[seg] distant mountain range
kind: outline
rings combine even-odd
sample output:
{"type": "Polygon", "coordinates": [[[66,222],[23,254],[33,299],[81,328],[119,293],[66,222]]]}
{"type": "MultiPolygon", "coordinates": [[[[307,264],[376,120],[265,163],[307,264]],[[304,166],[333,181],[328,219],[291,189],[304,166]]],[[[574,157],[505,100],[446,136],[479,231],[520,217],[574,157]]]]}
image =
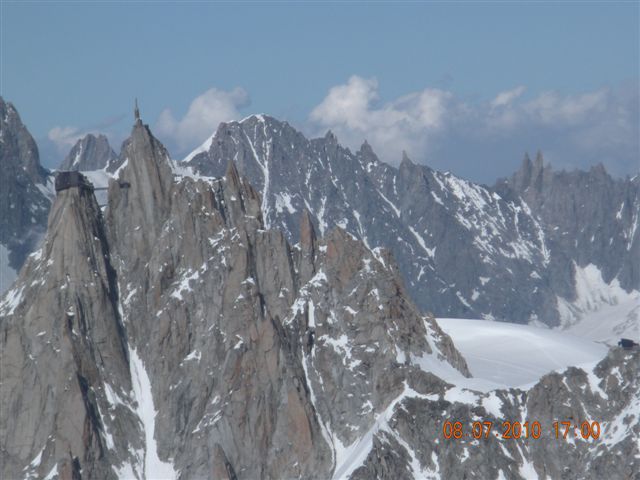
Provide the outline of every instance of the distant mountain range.
{"type": "Polygon", "coordinates": [[[385,246],[393,252],[408,290],[417,305],[440,316],[497,319],[523,323],[535,321],[549,325],[570,324],[602,306],[623,302],[640,303],[640,233],[637,228],[640,208],[640,178],[612,179],[600,165],[587,172],[555,172],[538,153],[534,163],[526,156],[520,170],[509,179],[499,181],[491,188],[415,164],[405,154],[398,169],[379,160],[366,141],[356,153],[340,146],[333,133],[310,141],[288,124],[260,114],[244,120],[221,125],[205,144],[184,160],[196,175],[220,176],[231,159],[262,195],[262,209],[266,224],[283,230],[291,242],[298,242],[300,212],[307,209],[320,234],[338,224],[371,248],[385,246]]]}
{"type": "MultiPolygon", "coordinates": [[[[570,326],[599,312],[616,312],[610,330],[633,333],[640,320],[640,231],[637,227],[640,208],[640,178],[613,179],[600,165],[588,171],[554,171],[539,154],[533,162],[526,156],[519,171],[490,188],[414,163],[405,155],[397,168],[379,160],[366,141],[355,154],[342,146],[330,131],[322,138],[308,139],[288,124],[265,115],[253,115],[239,122],[223,123],[208,140],[180,163],[188,174],[221,178],[231,160],[259,191],[265,226],[281,229],[292,244],[299,241],[301,213],[308,210],[312,224],[321,235],[338,225],[373,249],[381,246],[392,250],[411,298],[422,309],[444,317],[479,318],[570,326]]],[[[41,216],[34,216],[32,241],[22,234],[29,224],[19,215],[1,225],[3,247],[11,256],[10,266],[15,270],[35,246],[35,239],[43,232],[47,202],[47,172],[39,166],[35,144],[15,113],[10,123],[5,121],[1,127],[7,138],[29,137],[29,143],[13,140],[14,150],[3,149],[3,160],[17,172],[23,163],[30,164],[29,188],[23,186],[16,203],[26,208],[37,203],[41,216]]],[[[59,168],[87,171],[90,179],[105,186],[109,177],[126,162],[126,141],[117,157],[104,136],[89,135],[78,141],[59,168]]]]}

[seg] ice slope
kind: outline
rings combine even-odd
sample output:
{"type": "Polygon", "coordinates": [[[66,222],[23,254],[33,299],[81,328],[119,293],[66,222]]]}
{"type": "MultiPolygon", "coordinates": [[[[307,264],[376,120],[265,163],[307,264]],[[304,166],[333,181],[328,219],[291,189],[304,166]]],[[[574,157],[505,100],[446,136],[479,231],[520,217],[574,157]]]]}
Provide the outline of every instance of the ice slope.
{"type": "Polygon", "coordinates": [[[620,338],[629,338],[638,341],[640,337],[640,292],[634,291],[613,305],[604,305],[596,311],[587,313],[576,323],[565,328],[564,332],[609,345],[616,345],[620,338]]]}
{"type": "Polygon", "coordinates": [[[473,376],[505,387],[525,387],[534,383],[545,374],[555,370],[563,371],[566,367],[591,364],[604,358],[608,350],[606,346],[587,339],[559,331],[531,326],[481,320],[441,318],[436,320],[440,326],[451,338],[466,360],[473,376]]]}
{"type": "Polygon", "coordinates": [[[181,162],[188,162],[194,157],[200,153],[207,152],[210,148],[215,136],[215,131],[211,136],[206,139],[203,143],[184,158],[181,162]]]}
{"type": "Polygon", "coordinates": [[[574,266],[575,270],[575,278],[576,298],[570,301],[558,297],[558,306],[561,318],[561,324],[560,329],[572,334],[611,345],[615,345],[620,338],[631,338],[637,341],[640,337],[640,291],[634,290],[627,292],[621,286],[617,278],[608,283],[604,281],[602,273],[595,265],[590,264],[585,267],[574,266]]]}
{"type": "Polygon", "coordinates": [[[142,361],[135,350],[130,349],[129,354],[131,362],[131,373],[133,390],[137,406],[137,414],[142,424],[145,434],[144,472],[147,479],[170,480],[177,478],[177,475],[171,462],[164,462],[158,456],[155,435],[155,419],[157,412],[153,399],[150,380],[147,372],[142,361]]]}

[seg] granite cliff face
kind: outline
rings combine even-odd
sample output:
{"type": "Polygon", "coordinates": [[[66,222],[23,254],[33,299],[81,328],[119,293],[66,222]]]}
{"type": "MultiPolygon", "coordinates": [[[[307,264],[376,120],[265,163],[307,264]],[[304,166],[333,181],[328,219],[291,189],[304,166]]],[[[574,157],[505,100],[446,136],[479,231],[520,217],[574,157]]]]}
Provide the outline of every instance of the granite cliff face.
{"type": "Polygon", "coordinates": [[[26,257],[33,252],[46,229],[47,215],[50,207],[51,183],[49,172],[40,165],[37,145],[22,122],[18,113],[14,106],[0,97],[0,165],[2,169],[2,175],[0,179],[0,293],[9,288],[26,257]]]}
{"type": "MultiPolygon", "coordinates": [[[[210,180],[176,179],[167,153],[143,124],[137,124],[124,155],[129,162],[110,186],[107,216],[110,236],[116,254],[125,318],[140,320],[125,323],[154,383],[154,398],[159,398],[157,426],[159,452],[170,451],[177,469],[188,479],[231,472],[243,478],[330,477],[333,466],[333,445],[326,435],[330,417],[321,415],[321,405],[314,401],[316,393],[313,359],[321,355],[326,364],[327,383],[333,374],[346,384],[345,370],[332,364],[341,348],[353,350],[352,361],[361,380],[379,384],[371,399],[371,407],[343,435],[355,435],[388,400],[387,384],[400,381],[394,367],[397,351],[430,353],[424,320],[404,294],[399,279],[368,251],[344,232],[334,231],[322,245],[308,227],[307,242],[292,250],[281,231],[265,230],[258,195],[231,163],[224,177],[210,180]],[[380,348],[372,347],[358,322],[372,329],[376,324],[380,348]],[[354,253],[345,265],[346,243],[354,253]],[[393,321],[399,334],[393,335],[386,330],[393,321]],[[193,462],[193,452],[202,452],[202,457],[193,462]],[[397,309],[407,312],[396,320],[397,309]],[[336,307],[352,305],[352,310],[336,307]],[[214,448],[214,456],[204,454],[214,448]]],[[[466,364],[431,319],[432,328],[441,335],[433,344],[442,346],[442,362],[449,362],[466,373],[466,364]]],[[[335,385],[336,402],[343,401],[346,416],[358,398],[335,385]]],[[[337,432],[349,426],[342,418],[334,418],[337,432]]]]}
{"type": "Polygon", "coordinates": [[[410,295],[419,307],[444,317],[491,318],[519,322],[539,321],[552,326],[571,320],[576,322],[586,310],[583,290],[594,297],[608,297],[614,305],[619,281],[620,295],[640,290],[637,268],[640,237],[638,222],[638,177],[634,180],[614,180],[599,167],[588,172],[539,174],[530,161],[510,182],[501,182],[495,187],[482,186],[411,162],[405,155],[397,169],[379,160],[366,142],[356,154],[340,146],[333,133],[310,141],[286,123],[259,114],[237,122],[222,124],[211,138],[184,160],[197,174],[221,175],[229,159],[234,159],[239,169],[262,194],[262,212],[267,224],[281,228],[292,242],[299,241],[301,211],[308,208],[312,222],[322,234],[334,226],[341,226],[371,248],[385,246],[393,252],[410,295]],[[597,294],[591,284],[582,289],[580,282],[590,264],[604,275],[597,294]],[[562,189],[567,181],[570,189],[562,189]]]}
{"type": "MultiPolygon", "coordinates": [[[[401,285],[384,251],[379,260],[344,232],[333,232],[324,246],[309,229],[307,244],[293,250],[280,232],[264,229],[260,212],[260,197],[232,166],[224,178],[204,181],[177,177],[164,148],[141,123],[136,125],[124,152],[129,162],[110,186],[106,222],[90,189],[76,186],[58,193],[50,215],[48,235],[42,248],[30,257],[19,279],[2,303],[2,365],[11,365],[2,380],[2,411],[15,414],[2,417],[2,451],[7,453],[3,476],[58,474],[61,478],[127,476],[152,478],[179,470],[185,479],[230,474],[243,477],[330,476],[335,454],[325,429],[332,421],[343,439],[352,437],[390,400],[388,386],[401,383],[395,367],[397,355],[438,355],[437,362],[453,365],[468,375],[465,362],[431,319],[425,321],[405,296],[401,285]],[[321,419],[311,382],[324,381],[312,364],[317,354],[321,362],[335,359],[341,348],[351,350],[352,376],[361,375],[372,385],[370,408],[349,424],[341,417],[321,419]],[[363,326],[376,327],[376,347],[369,345],[363,326]],[[345,264],[347,247],[359,253],[345,264]],[[336,305],[352,305],[352,309],[330,310],[336,305]]],[[[336,385],[332,387],[340,402],[351,408],[358,399],[336,385]]],[[[342,370],[330,364],[324,378],[347,382],[342,370]]]]}
{"type": "Polygon", "coordinates": [[[117,400],[131,390],[126,339],[119,314],[116,275],[110,263],[110,254],[100,210],[91,191],[87,189],[71,188],[58,194],[50,212],[47,236],[41,248],[29,257],[16,283],[0,304],[0,322],[2,381],[0,388],[2,478],[42,478],[55,471],[60,478],[116,478],[111,466],[117,463],[116,450],[124,451],[140,442],[135,436],[123,446],[124,439],[137,432],[129,410],[120,408],[117,400]]]}
{"type": "Polygon", "coordinates": [[[91,189],[79,186],[59,192],[50,213],[47,236],[41,248],[30,256],[17,281],[0,303],[0,363],[3,367],[0,389],[0,443],[2,478],[371,478],[463,478],[526,478],[531,471],[569,478],[587,463],[597,472],[610,471],[626,475],[638,470],[639,353],[614,350],[594,371],[574,369],[545,377],[529,391],[511,389],[483,393],[465,389],[469,375],[466,362],[432,317],[422,315],[408,298],[391,253],[381,248],[372,249],[343,229],[327,229],[317,236],[311,212],[300,211],[300,242],[292,246],[282,231],[268,227],[263,217],[263,198],[230,162],[223,176],[212,178],[185,176],[145,125],[138,121],[123,149],[124,166],[110,182],[104,217],[91,189]],[[606,443],[578,441],[537,446],[526,440],[443,440],[441,433],[443,420],[551,419],[570,414],[579,419],[597,419],[619,427],[605,434],[606,443]],[[621,464],[620,453],[631,461],[621,464]]]}
{"type": "Polygon", "coordinates": [[[92,171],[106,168],[112,172],[114,165],[117,161],[118,157],[109,144],[107,137],[101,134],[97,135],[91,134],[87,134],[74,145],[67,156],[59,166],[58,170],[92,171]]]}
{"type": "Polygon", "coordinates": [[[496,187],[505,197],[518,197],[523,199],[543,224],[552,260],[549,268],[551,284],[561,297],[579,302],[564,302],[567,320],[572,320],[588,308],[584,301],[584,292],[580,292],[566,277],[566,272],[571,272],[573,278],[585,273],[585,269],[596,269],[602,284],[614,284],[626,291],[640,290],[640,231],[638,227],[640,212],[640,177],[636,175],[633,179],[612,179],[601,164],[586,171],[554,171],[551,166],[545,165],[542,156],[539,152],[534,163],[526,155],[520,170],[509,179],[499,181],[496,187]]]}

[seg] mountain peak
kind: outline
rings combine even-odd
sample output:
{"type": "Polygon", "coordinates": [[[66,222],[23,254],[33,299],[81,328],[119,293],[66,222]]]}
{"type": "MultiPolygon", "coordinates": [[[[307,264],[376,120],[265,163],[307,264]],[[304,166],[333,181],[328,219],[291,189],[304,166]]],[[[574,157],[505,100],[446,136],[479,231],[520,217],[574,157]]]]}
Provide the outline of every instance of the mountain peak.
{"type": "Polygon", "coordinates": [[[367,156],[375,155],[373,149],[366,139],[365,139],[360,148],[360,153],[367,156]]]}
{"type": "Polygon", "coordinates": [[[527,188],[531,181],[532,172],[534,167],[528,152],[525,152],[520,168],[512,175],[511,179],[511,183],[518,186],[516,187],[520,190],[523,190],[527,188]]]}
{"type": "Polygon", "coordinates": [[[49,172],[41,166],[37,144],[23,123],[17,110],[13,104],[5,101],[0,95],[0,141],[2,148],[3,170],[9,162],[14,163],[18,167],[23,169],[29,177],[32,182],[36,184],[45,184],[49,172]]]}
{"type": "MultiPolygon", "coordinates": [[[[109,183],[109,206],[108,213],[111,224],[126,246],[125,250],[132,249],[138,252],[145,252],[150,248],[161,228],[170,208],[170,191],[173,180],[173,171],[169,154],[161,142],[154,137],[148,126],[140,122],[135,124],[130,137],[124,142],[120,158],[123,163],[118,176],[118,180],[109,183]],[[136,227],[135,234],[131,235],[131,225],[136,227]],[[130,233],[126,236],[125,231],[130,233]]],[[[138,255],[130,260],[136,263],[138,255]]]]}
{"type": "Polygon", "coordinates": [[[594,166],[593,165],[590,169],[590,173],[592,173],[598,176],[608,176],[608,173],[605,167],[602,163],[603,162],[600,162],[594,166]]]}
{"type": "MultiPolygon", "coordinates": [[[[545,168],[544,160],[542,152],[539,149],[536,154],[535,161],[532,162],[528,152],[525,152],[521,166],[511,177],[509,181],[517,191],[521,191],[523,192],[532,186],[538,189],[543,188],[543,176],[546,171],[550,171],[551,168],[548,164],[545,168]]],[[[497,182],[500,183],[501,179],[497,182]]]]}
{"type": "Polygon", "coordinates": [[[139,110],[137,98],[135,98],[134,109],[134,120],[136,124],[140,123],[141,124],[142,122],[140,116],[140,112],[139,110]]]}
{"type": "Polygon", "coordinates": [[[538,150],[536,154],[536,157],[534,167],[538,170],[540,170],[544,168],[544,160],[543,156],[542,151],[538,150]]]}
{"type": "MultiPolygon", "coordinates": [[[[108,382],[116,393],[131,389],[126,341],[118,309],[117,283],[100,208],[91,189],[73,186],[58,191],[51,208],[47,233],[39,250],[29,257],[14,288],[22,292],[14,310],[7,313],[19,318],[25,337],[33,340],[28,350],[8,348],[7,344],[1,345],[2,364],[15,365],[15,369],[3,371],[3,384],[10,385],[20,382],[24,385],[24,390],[13,389],[16,403],[25,406],[1,421],[11,431],[23,431],[19,426],[30,423],[33,412],[38,411],[38,430],[29,436],[30,441],[40,445],[65,446],[61,448],[41,448],[37,464],[33,463],[29,468],[39,468],[38,477],[42,478],[57,465],[61,472],[68,472],[69,478],[79,478],[80,464],[72,458],[91,459],[82,465],[83,471],[101,478],[110,478],[112,452],[106,452],[99,433],[107,430],[117,442],[125,438],[124,428],[97,412],[106,412],[109,407],[108,394],[102,386],[108,382]],[[48,408],[34,407],[36,398],[47,398],[48,408]],[[39,365],[55,366],[57,374],[43,373],[39,365]],[[27,387],[22,378],[39,378],[27,387]],[[77,434],[78,423],[84,427],[85,437],[77,434]],[[41,288],[55,284],[56,288],[41,288]]],[[[125,407],[118,415],[136,431],[136,420],[125,407]]],[[[7,470],[20,455],[12,453],[4,458],[12,460],[2,467],[3,477],[16,478],[13,474],[7,476],[7,470]]],[[[82,175],[74,172],[71,176],[82,179],[82,175]]]]}
{"type": "Polygon", "coordinates": [[[333,130],[328,130],[325,135],[324,138],[326,141],[333,145],[337,145],[338,144],[338,140],[336,136],[332,131],[333,130]]]}
{"type": "Polygon", "coordinates": [[[269,123],[277,120],[270,116],[263,113],[258,113],[256,114],[252,114],[245,117],[237,122],[237,123],[241,124],[254,122],[261,123],[269,123]]]}
{"type": "Polygon", "coordinates": [[[409,169],[414,167],[415,165],[411,159],[409,157],[406,151],[404,149],[402,152],[402,157],[401,162],[399,167],[400,169],[401,170],[409,168],[409,169]]]}
{"type": "Polygon", "coordinates": [[[15,277],[17,271],[39,242],[46,226],[47,216],[50,206],[50,175],[40,164],[38,149],[34,139],[22,122],[16,108],[0,96],[0,165],[2,169],[0,180],[0,293],[5,291],[15,277]]]}
{"type": "Polygon", "coordinates": [[[111,147],[106,136],[102,134],[97,134],[89,133],[79,140],[75,144],[58,168],[60,170],[90,171],[103,169],[108,166],[117,159],[117,156],[111,147]]]}

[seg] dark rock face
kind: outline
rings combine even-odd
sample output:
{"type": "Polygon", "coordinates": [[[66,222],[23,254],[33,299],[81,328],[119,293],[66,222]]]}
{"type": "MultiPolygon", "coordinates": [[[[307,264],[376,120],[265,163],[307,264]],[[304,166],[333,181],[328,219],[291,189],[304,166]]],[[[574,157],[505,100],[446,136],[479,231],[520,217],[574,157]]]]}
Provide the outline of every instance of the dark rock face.
{"type": "MultiPolygon", "coordinates": [[[[640,211],[640,177],[622,180],[610,177],[601,164],[587,171],[554,171],[551,166],[545,164],[539,152],[534,163],[526,156],[520,170],[509,179],[498,182],[497,189],[508,195],[517,195],[524,199],[536,216],[542,221],[553,258],[552,266],[559,270],[572,271],[572,262],[581,267],[591,264],[596,265],[602,273],[604,281],[608,283],[617,278],[626,290],[638,289],[640,285],[640,232],[638,226],[640,211]]],[[[558,278],[560,274],[556,273],[551,278],[558,278]]]]}
{"type": "Polygon", "coordinates": [[[68,170],[85,171],[99,170],[105,168],[112,169],[118,157],[109,144],[107,137],[101,134],[99,135],[87,134],[74,145],[67,156],[60,165],[58,169],[64,171],[68,170]]]}
{"type": "Polygon", "coordinates": [[[331,229],[318,236],[309,213],[301,211],[299,243],[292,248],[283,232],[265,227],[263,200],[231,162],[220,179],[183,178],[163,147],[139,121],[123,151],[127,162],[109,186],[109,202],[104,218],[91,190],[74,187],[59,192],[49,216],[48,232],[42,248],[30,256],[17,282],[0,302],[0,443],[2,478],[105,478],[390,478],[530,478],[532,472],[559,478],[588,464],[596,471],[624,475],[638,470],[639,352],[615,350],[591,372],[575,369],[545,377],[528,392],[515,389],[478,393],[449,384],[436,375],[442,372],[463,380],[469,375],[465,360],[431,317],[423,317],[407,296],[392,254],[381,248],[370,249],[344,229],[331,229]],[[600,443],[576,441],[553,448],[550,442],[519,440],[443,440],[441,423],[447,418],[469,423],[480,418],[498,423],[505,419],[535,418],[545,422],[571,415],[612,424],[600,443]]]}
{"type": "Polygon", "coordinates": [[[301,211],[307,210],[314,225],[321,235],[334,226],[340,226],[372,248],[387,247],[394,253],[409,293],[419,307],[442,316],[479,317],[521,322],[537,320],[556,326],[560,319],[558,296],[572,302],[576,295],[573,261],[582,266],[592,263],[605,270],[607,282],[618,275],[625,290],[638,289],[638,230],[638,180],[615,181],[602,170],[556,176],[544,183],[530,163],[508,183],[501,183],[495,188],[474,184],[448,173],[437,172],[425,166],[413,164],[405,155],[398,169],[381,162],[366,142],[355,154],[339,145],[334,135],[329,133],[323,138],[308,140],[289,125],[266,116],[253,116],[244,120],[221,125],[211,140],[209,150],[190,157],[187,162],[197,174],[221,177],[229,159],[236,161],[239,170],[262,194],[261,208],[266,224],[282,229],[291,242],[299,241],[301,211]],[[562,188],[568,177],[580,180],[570,181],[572,194],[562,188]],[[540,186],[525,193],[530,182],[540,186]]]}
{"type": "Polygon", "coordinates": [[[0,447],[3,459],[1,477],[6,478],[34,477],[43,478],[52,471],[57,471],[59,478],[117,478],[111,467],[118,464],[118,455],[139,444],[138,429],[129,409],[123,408],[119,399],[126,399],[131,387],[126,340],[118,310],[116,275],[110,263],[110,256],[100,210],[91,191],[75,187],[59,193],[51,209],[47,238],[42,247],[29,257],[17,282],[0,305],[0,363],[3,367],[0,391],[0,447]]]}
{"type": "Polygon", "coordinates": [[[2,175],[0,179],[0,247],[3,251],[0,279],[0,293],[8,288],[13,277],[12,273],[21,267],[27,255],[34,251],[46,229],[47,216],[50,206],[48,195],[51,185],[51,179],[47,170],[40,166],[36,143],[23,124],[14,106],[0,97],[0,165],[2,169],[2,175]]]}
{"type": "Polygon", "coordinates": [[[1,137],[3,149],[3,161],[17,165],[22,168],[26,175],[33,184],[45,184],[49,172],[40,165],[37,146],[34,140],[22,122],[18,113],[14,106],[0,97],[0,106],[2,133],[1,137]]]}

